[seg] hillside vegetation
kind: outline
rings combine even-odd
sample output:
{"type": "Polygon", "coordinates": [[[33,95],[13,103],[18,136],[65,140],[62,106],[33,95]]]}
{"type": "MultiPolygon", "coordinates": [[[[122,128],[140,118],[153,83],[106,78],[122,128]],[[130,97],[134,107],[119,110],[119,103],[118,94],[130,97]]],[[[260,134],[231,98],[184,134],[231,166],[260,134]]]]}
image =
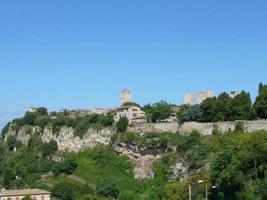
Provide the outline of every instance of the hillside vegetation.
{"type": "MultiPolygon", "coordinates": [[[[34,112],[27,112],[23,118],[15,119],[2,130],[2,137],[0,141],[0,186],[7,189],[34,188],[45,189],[51,191],[53,200],[110,200],[114,199],[123,200],[183,200],[189,197],[188,186],[192,187],[192,200],[204,200],[206,185],[208,190],[208,199],[215,200],[267,200],[267,131],[257,131],[250,133],[245,132],[243,122],[238,120],[234,131],[229,131],[223,134],[219,129],[214,128],[211,136],[202,136],[195,130],[186,136],[179,133],[141,133],[127,132],[128,118],[123,118],[115,124],[112,112],[105,115],[87,114],[83,115],[75,112],[48,113],[46,108],[39,108],[34,112]],[[85,133],[91,134],[87,129],[100,130],[106,128],[113,129],[109,145],[98,145],[91,148],[83,149],[76,153],[59,151],[58,143],[52,139],[45,144],[41,137],[46,129],[52,130],[53,135],[58,136],[62,127],[71,127],[74,131],[74,135],[82,140],[85,133]],[[120,155],[116,149],[119,145],[123,147],[125,151],[134,149],[139,156],[153,155],[160,157],[153,164],[153,179],[135,180],[135,164],[130,157],[120,155]],[[22,128],[29,137],[25,144],[18,135],[22,128]],[[185,170],[174,173],[174,168],[178,165],[182,165],[185,170]]],[[[259,84],[259,95],[253,104],[248,93],[242,92],[232,99],[225,92],[217,97],[207,99],[200,105],[189,106],[185,105],[178,111],[177,116],[179,122],[192,121],[214,121],[260,119],[267,119],[267,85],[259,84]]],[[[147,114],[147,121],[155,123],[173,115],[172,105],[163,101],[143,107],[147,114]]]]}
{"type": "Polygon", "coordinates": [[[134,179],[133,166],[127,157],[118,156],[111,146],[98,146],[92,149],[85,150],[77,154],[57,152],[57,143],[52,141],[44,145],[37,133],[31,136],[27,146],[22,144],[10,135],[5,142],[1,141],[0,150],[0,164],[1,184],[6,188],[21,188],[30,187],[51,190],[55,199],[97,199],[102,200],[106,199],[161,200],[186,199],[188,195],[188,185],[192,184],[192,194],[194,199],[204,199],[205,184],[208,186],[209,199],[254,199],[267,199],[267,131],[260,131],[249,134],[244,132],[241,126],[237,126],[235,131],[222,134],[217,130],[212,137],[202,136],[195,131],[186,136],[168,133],[148,133],[141,137],[134,133],[119,133],[118,140],[127,144],[134,145],[144,149],[149,149],[175,147],[176,151],[162,151],[163,160],[154,164],[155,177],[152,179],[139,181],[134,179]],[[185,159],[189,167],[188,179],[179,180],[170,177],[170,166],[181,157],[185,159]],[[61,158],[60,161],[54,162],[55,155],[61,158]],[[197,180],[203,180],[204,184],[199,184],[197,180]],[[212,189],[212,185],[217,187],[212,189]],[[16,146],[16,152],[13,151],[16,146]]]}

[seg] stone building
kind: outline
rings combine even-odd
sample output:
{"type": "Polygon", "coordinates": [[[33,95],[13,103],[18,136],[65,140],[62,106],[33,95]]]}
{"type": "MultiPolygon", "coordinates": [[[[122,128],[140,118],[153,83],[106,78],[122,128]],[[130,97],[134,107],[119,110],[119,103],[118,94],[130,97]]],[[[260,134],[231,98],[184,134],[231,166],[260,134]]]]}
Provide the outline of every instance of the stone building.
{"type": "Polygon", "coordinates": [[[37,111],[37,108],[35,107],[29,107],[27,110],[27,112],[31,112],[32,113],[37,111]]]}
{"type": "Polygon", "coordinates": [[[0,200],[20,200],[26,196],[30,196],[33,200],[50,200],[51,193],[47,191],[38,189],[32,189],[14,190],[3,190],[3,188],[0,192],[0,200]]]}
{"type": "Polygon", "coordinates": [[[202,102],[208,98],[216,96],[210,91],[201,91],[197,93],[197,104],[201,104],[202,102]]]}
{"type": "Polygon", "coordinates": [[[213,97],[215,96],[213,92],[209,91],[201,91],[197,92],[197,94],[188,93],[184,95],[184,104],[189,105],[201,104],[202,102],[208,98],[213,97]]]}
{"type": "Polygon", "coordinates": [[[121,94],[121,105],[123,105],[123,104],[128,102],[132,102],[132,94],[130,90],[126,89],[124,89],[121,94]]]}
{"type": "Polygon", "coordinates": [[[188,93],[184,95],[184,104],[189,105],[193,105],[194,104],[193,101],[193,97],[192,93],[188,93]]]}
{"type": "Polygon", "coordinates": [[[119,119],[123,117],[127,117],[129,121],[129,123],[136,122],[145,122],[145,112],[142,111],[140,107],[132,105],[133,106],[129,105],[131,106],[123,106],[117,109],[117,111],[115,117],[115,121],[119,121],[119,119]]]}

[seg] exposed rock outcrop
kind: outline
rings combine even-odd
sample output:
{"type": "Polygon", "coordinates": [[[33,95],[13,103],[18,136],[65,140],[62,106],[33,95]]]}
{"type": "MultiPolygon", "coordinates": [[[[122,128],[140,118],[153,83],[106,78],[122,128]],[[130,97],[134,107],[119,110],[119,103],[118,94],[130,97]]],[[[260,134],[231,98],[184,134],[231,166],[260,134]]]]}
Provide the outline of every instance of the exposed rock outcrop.
{"type": "Polygon", "coordinates": [[[138,152],[138,148],[133,146],[131,146],[124,144],[120,144],[116,146],[115,145],[115,150],[118,154],[126,156],[130,158],[130,160],[134,165],[134,170],[135,178],[140,180],[149,178],[153,178],[154,176],[153,168],[153,164],[161,160],[161,155],[149,155],[151,154],[146,155],[142,155],[138,152]]]}
{"type": "Polygon", "coordinates": [[[180,158],[176,160],[174,164],[170,167],[170,171],[169,175],[171,179],[175,179],[174,180],[178,178],[180,180],[184,180],[188,178],[188,173],[189,167],[184,159],[180,158]]]}
{"type": "Polygon", "coordinates": [[[41,136],[42,137],[42,141],[46,143],[50,141],[51,140],[55,140],[57,143],[60,151],[69,151],[78,152],[78,151],[89,147],[91,148],[97,145],[98,144],[108,145],[110,143],[111,137],[114,133],[114,130],[107,128],[103,129],[99,132],[93,129],[88,129],[88,131],[84,134],[83,138],[77,137],[74,136],[74,132],[73,128],[63,127],[62,127],[57,135],[52,132],[51,130],[46,128],[43,132],[41,136]]]}
{"type": "Polygon", "coordinates": [[[59,132],[58,134],[54,134],[51,129],[52,128],[46,127],[43,131],[38,127],[34,127],[26,125],[22,127],[17,131],[16,131],[11,128],[10,128],[5,137],[6,138],[11,135],[15,135],[16,136],[18,141],[22,142],[23,144],[27,145],[28,141],[30,138],[31,134],[37,132],[40,134],[41,138],[44,143],[47,143],[52,140],[56,141],[59,149],[61,151],[69,151],[78,152],[78,151],[89,147],[93,147],[97,145],[98,144],[108,145],[110,142],[112,135],[114,135],[115,131],[114,130],[110,128],[106,128],[99,131],[97,131],[93,129],[88,129],[88,131],[84,134],[83,138],[78,137],[74,136],[74,132],[73,128],[66,127],[62,127],[59,132]]]}

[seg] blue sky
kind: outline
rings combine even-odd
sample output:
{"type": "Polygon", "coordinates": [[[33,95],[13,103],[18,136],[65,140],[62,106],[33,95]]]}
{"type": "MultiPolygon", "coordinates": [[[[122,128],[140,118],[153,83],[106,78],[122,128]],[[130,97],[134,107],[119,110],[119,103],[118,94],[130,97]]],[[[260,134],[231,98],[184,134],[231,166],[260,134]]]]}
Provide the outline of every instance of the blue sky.
{"type": "Polygon", "coordinates": [[[142,104],[163,99],[173,103],[183,103],[183,93],[201,90],[211,90],[217,94],[223,91],[239,90],[243,89],[250,92],[255,97],[259,81],[266,83],[267,71],[267,22],[267,0],[226,0],[222,1],[206,0],[179,1],[175,0],[100,0],[96,1],[86,0],[66,0],[62,1],[48,0],[44,1],[28,0],[2,0],[0,6],[0,127],[9,120],[20,115],[30,106],[44,106],[52,110],[57,110],[65,107],[69,108],[112,107],[118,106],[120,102],[120,91],[125,88],[130,88],[134,94],[134,100],[142,104]]]}

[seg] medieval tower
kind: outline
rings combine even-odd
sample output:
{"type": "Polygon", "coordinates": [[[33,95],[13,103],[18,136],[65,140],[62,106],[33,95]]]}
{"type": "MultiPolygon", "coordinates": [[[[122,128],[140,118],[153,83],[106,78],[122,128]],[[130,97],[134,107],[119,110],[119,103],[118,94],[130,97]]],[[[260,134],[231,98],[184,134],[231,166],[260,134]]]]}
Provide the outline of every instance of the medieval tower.
{"type": "Polygon", "coordinates": [[[121,94],[121,104],[123,104],[127,102],[131,102],[132,100],[132,94],[130,90],[126,89],[124,89],[121,94]]]}

